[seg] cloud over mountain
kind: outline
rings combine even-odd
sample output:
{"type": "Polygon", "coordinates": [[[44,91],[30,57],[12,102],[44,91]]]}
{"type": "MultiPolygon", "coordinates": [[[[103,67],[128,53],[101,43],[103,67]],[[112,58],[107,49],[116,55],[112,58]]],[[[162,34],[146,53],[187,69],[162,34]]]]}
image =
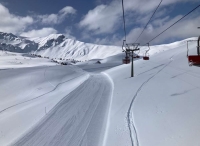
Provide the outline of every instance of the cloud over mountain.
{"type": "Polygon", "coordinates": [[[29,16],[24,17],[15,15],[10,13],[8,9],[0,3],[0,19],[1,17],[0,24],[0,31],[9,32],[15,33],[22,32],[30,25],[33,23],[33,18],[29,16]]]}

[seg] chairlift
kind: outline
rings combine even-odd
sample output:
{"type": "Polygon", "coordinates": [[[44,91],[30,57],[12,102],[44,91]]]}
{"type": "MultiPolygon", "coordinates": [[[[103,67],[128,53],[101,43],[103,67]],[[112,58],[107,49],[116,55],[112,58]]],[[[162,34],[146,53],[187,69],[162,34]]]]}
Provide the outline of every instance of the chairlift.
{"type": "Polygon", "coordinates": [[[123,64],[129,64],[130,63],[130,59],[127,55],[122,61],[123,64]]]}
{"type": "Polygon", "coordinates": [[[125,64],[129,64],[130,63],[130,59],[129,55],[130,57],[130,53],[131,52],[127,51],[127,48],[125,46],[126,41],[124,40],[123,39],[122,52],[125,52],[126,54],[125,58],[123,60],[122,58],[122,63],[125,64]],[[126,49],[125,51],[124,46],[126,49]]]}
{"type": "Polygon", "coordinates": [[[150,49],[149,43],[148,44],[148,49],[149,47],[148,51],[147,49],[143,57],[143,60],[149,60],[149,53],[148,53],[150,49]]]}
{"type": "Polygon", "coordinates": [[[188,55],[189,51],[188,42],[193,41],[195,40],[193,40],[187,41],[187,53],[188,61],[190,66],[195,65],[200,65],[200,36],[197,41],[197,55],[188,55]]]}

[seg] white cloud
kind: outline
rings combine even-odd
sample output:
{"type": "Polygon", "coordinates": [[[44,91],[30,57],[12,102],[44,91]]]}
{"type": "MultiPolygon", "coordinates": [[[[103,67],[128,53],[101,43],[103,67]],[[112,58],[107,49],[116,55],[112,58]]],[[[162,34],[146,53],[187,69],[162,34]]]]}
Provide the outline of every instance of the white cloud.
{"type": "Polygon", "coordinates": [[[117,43],[116,42],[121,38],[117,35],[114,35],[111,37],[97,38],[93,39],[93,42],[96,44],[112,45],[114,44],[113,42],[115,42],[115,46],[116,45],[122,45],[117,43]]]}
{"type": "Polygon", "coordinates": [[[33,23],[33,19],[29,16],[24,17],[13,15],[15,14],[11,14],[7,8],[1,4],[0,5],[0,31],[4,32],[8,32],[18,34],[18,32],[23,32],[27,27],[33,23]]]}
{"type": "Polygon", "coordinates": [[[95,8],[94,9],[89,11],[87,15],[80,21],[79,26],[79,27],[84,28],[88,31],[94,31],[95,34],[102,34],[109,33],[113,33],[119,25],[118,21],[120,14],[121,11],[118,11],[119,5],[115,2],[114,2],[110,5],[100,5],[95,8]]]}
{"type": "Polygon", "coordinates": [[[21,33],[21,36],[28,37],[43,37],[47,36],[51,34],[56,34],[57,32],[58,31],[53,28],[43,28],[38,30],[33,30],[26,32],[21,33]]]}
{"type": "Polygon", "coordinates": [[[75,14],[76,12],[76,11],[73,7],[69,6],[67,6],[65,7],[59,11],[59,14],[62,15],[75,14]]]}
{"type": "MultiPolygon", "coordinates": [[[[123,38],[121,32],[121,37],[113,38],[113,36],[119,33],[119,29],[123,31],[122,15],[122,11],[121,0],[113,0],[106,5],[101,5],[103,4],[97,6],[86,14],[79,23],[79,28],[83,30],[82,38],[92,41],[99,44],[108,44],[108,43],[117,45],[121,45],[123,38]],[[102,36],[95,39],[91,39],[95,36],[102,36]],[[101,37],[104,35],[106,37],[101,37]]],[[[124,0],[125,14],[126,18],[127,34],[127,42],[131,43],[135,41],[140,33],[141,33],[143,29],[145,24],[147,23],[153,12],[158,5],[161,0],[124,0]]],[[[199,2],[199,0],[163,0],[163,1],[152,21],[139,40],[140,43],[146,43],[182,16],[177,16],[173,17],[168,15],[174,11],[174,6],[180,3],[193,2],[199,2]]],[[[182,39],[195,36],[199,34],[196,28],[198,26],[199,18],[197,14],[192,17],[188,17],[188,19],[182,20],[178,25],[173,27],[154,41],[151,43],[156,44],[173,41],[177,39],[182,39]]]]}
{"type": "Polygon", "coordinates": [[[55,24],[59,23],[58,16],[57,14],[52,14],[48,15],[41,15],[37,16],[39,20],[40,21],[42,22],[40,23],[47,24],[55,24]]]}
{"type": "MultiPolygon", "coordinates": [[[[122,11],[121,0],[111,0],[113,1],[106,5],[99,5],[93,9],[89,11],[88,12],[79,23],[79,28],[83,28],[87,31],[93,32],[93,34],[110,34],[114,32],[119,29],[122,25],[122,11]]],[[[138,20],[139,19],[143,20],[143,22],[143,23],[148,21],[149,17],[148,17],[157,6],[160,1],[161,0],[125,0],[124,3],[126,18],[127,25],[129,24],[138,23],[138,20]],[[128,16],[132,16],[130,18],[126,17],[128,16]]],[[[195,1],[193,2],[198,2],[198,0],[164,0],[158,12],[160,11],[160,12],[159,16],[163,16],[163,12],[165,6],[167,6],[178,3],[179,2],[185,2],[189,1],[190,2],[195,1]]],[[[142,21],[139,22],[140,24],[142,21]]]]}
{"type": "Polygon", "coordinates": [[[62,9],[56,14],[52,14],[48,15],[49,14],[43,15],[39,15],[35,17],[40,20],[38,21],[42,23],[42,24],[46,24],[50,25],[54,24],[58,24],[62,23],[65,19],[66,18],[70,15],[72,15],[76,14],[76,10],[72,7],[71,6],[67,6],[62,9]]]}
{"type": "Polygon", "coordinates": [[[68,38],[71,39],[76,40],[76,37],[72,35],[72,32],[70,28],[66,28],[65,31],[64,35],[68,38]]]}
{"type": "MultiPolygon", "coordinates": [[[[192,37],[199,36],[200,32],[200,30],[196,30],[199,25],[200,20],[200,16],[195,17],[195,15],[192,17],[190,17],[181,21],[176,25],[172,27],[153,41],[152,40],[151,44],[159,44],[165,42],[169,42],[173,41],[177,39],[182,39],[192,37]]],[[[179,15],[170,20],[169,19],[168,17],[163,18],[161,19],[157,19],[154,21],[153,21],[152,25],[149,25],[147,29],[143,34],[142,36],[138,41],[142,44],[146,43],[152,39],[168,27],[182,17],[183,16],[179,15]]],[[[141,27],[139,28],[135,28],[130,31],[127,36],[127,42],[134,42],[138,36],[134,34],[139,34],[142,30],[143,28],[141,27]]],[[[122,43],[122,38],[121,41],[122,43]]]]}

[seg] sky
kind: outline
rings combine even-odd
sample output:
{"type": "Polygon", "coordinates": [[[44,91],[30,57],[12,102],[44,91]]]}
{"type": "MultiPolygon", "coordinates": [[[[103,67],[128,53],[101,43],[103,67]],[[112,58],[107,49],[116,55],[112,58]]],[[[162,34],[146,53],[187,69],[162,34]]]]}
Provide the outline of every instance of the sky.
{"type": "MultiPolygon", "coordinates": [[[[42,37],[50,35],[48,34],[60,33],[71,39],[74,39],[88,43],[92,43],[106,45],[121,45],[124,39],[123,22],[121,0],[86,0],[88,1],[80,0],[0,0],[0,31],[12,33],[16,35],[27,37],[42,37]]],[[[200,4],[200,0],[163,0],[159,8],[144,32],[136,43],[145,44],[166,28],[200,4]]],[[[127,36],[127,43],[134,43],[137,38],[140,34],[161,0],[124,0],[124,4],[127,36]]],[[[152,41],[150,45],[169,43],[191,37],[196,37],[200,35],[200,29],[196,29],[200,26],[200,8],[174,26],[165,33],[153,41],[152,41]]]]}

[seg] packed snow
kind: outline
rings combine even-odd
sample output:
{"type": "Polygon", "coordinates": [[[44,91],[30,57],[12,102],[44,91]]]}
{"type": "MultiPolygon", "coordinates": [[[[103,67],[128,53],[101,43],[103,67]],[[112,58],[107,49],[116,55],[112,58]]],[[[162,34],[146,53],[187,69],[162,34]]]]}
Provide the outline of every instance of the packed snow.
{"type": "MultiPolygon", "coordinates": [[[[50,57],[50,58],[39,58],[22,51],[17,53],[5,51],[0,52],[0,141],[0,145],[33,146],[40,146],[44,145],[57,146],[67,145],[72,146],[83,145],[94,146],[153,146],[157,145],[168,146],[177,146],[200,145],[199,134],[200,136],[200,106],[199,108],[200,96],[200,70],[199,66],[189,66],[186,55],[187,53],[187,40],[197,38],[192,38],[175,43],[155,46],[150,46],[150,61],[145,61],[141,58],[134,61],[134,77],[130,78],[130,64],[126,65],[122,65],[123,54],[120,47],[115,47],[99,46],[91,44],[87,44],[67,39],[62,35],[53,35],[43,38],[21,38],[13,36],[10,34],[3,34],[7,37],[0,38],[4,46],[10,45],[23,44],[24,39],[36,43],[38,49],[34,50],[34,54],[50,57]],[[66,59],[71,57],[76,60],[89,60],[87,61],[65,66],[52,62],[51,57],[66,59]],[[80,50],[84,50],[87,52],[80,55],[80,50]],[[67,51],[71,52],[66,55],[67,51]]],[[[190,54],[196,54],[196,42],[189,43],[190,54]]],[[[140,55],[141,57],[149,47],[141,47],[140,55]]]]}
{"type": "MultiPolygon", "coordinates": [[[[199,126],[200,118],[199,112],[200,94],[200,68],[196,66],[189,67],[186,55],[187,49],[186,40],[176,43],[168,45],[164,45],[152,47],[151,53],[155,55],[150,56],[150,60],[148,61],[139,60],[135,61],[135,74],[134,78],[130,78],[130,65],[124,65],[105,71],[112,79],[114,83],[114,90],[109,123],[108,135],[106,145],[111,146],[117,145],[119,146],[123,145],[128,146],[153,146],[157,145],[168,146],[175,146],[179,145],[183,146],[192,145],[199,145],[200,141],[199,137],[200,133],[200,124],[199,126]],[[158,50],[157,54],[154,53],[158,50]],[[163,52],[162,50],[167,50],[163,52]]],[[[190,54],[196,54],[196,43],[190,43],[190,54]]]]}
{"type": "Polygon", "coordinates": [[[0,51],[0,69],[9,69],[29,67],[44,66],[53,66],[57,64],[57,63],[51,61],[51,60],[44,58],[40,58],[27,54],[16,53],[4,51],[0,51]]]}

